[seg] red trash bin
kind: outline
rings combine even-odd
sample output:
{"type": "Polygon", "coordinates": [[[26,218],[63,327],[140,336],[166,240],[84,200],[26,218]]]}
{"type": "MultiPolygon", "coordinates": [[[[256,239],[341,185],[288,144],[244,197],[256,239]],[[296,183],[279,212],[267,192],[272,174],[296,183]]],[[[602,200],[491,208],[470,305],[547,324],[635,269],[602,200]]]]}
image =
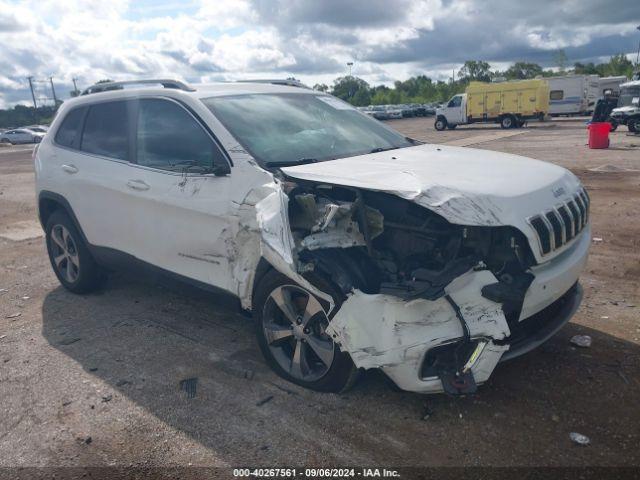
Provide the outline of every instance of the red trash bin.
{"type": "Polygon", "coordinates": [[[610,122],[595,122],[588,125],[588,144],[589,148],[594,149],[605,149],[609,147],[609,134],[611,126],[610,122]]]}

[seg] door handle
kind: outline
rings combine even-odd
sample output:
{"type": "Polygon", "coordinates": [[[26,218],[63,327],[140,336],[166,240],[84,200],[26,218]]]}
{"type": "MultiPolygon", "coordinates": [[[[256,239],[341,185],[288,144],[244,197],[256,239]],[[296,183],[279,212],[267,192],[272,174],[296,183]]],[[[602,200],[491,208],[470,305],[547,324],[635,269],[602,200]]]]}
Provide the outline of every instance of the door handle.
{"type": "Polygon", "coordinates": [[[62,165],[61,166],[62,170],[66,172],[66,173],[73,174],[77,173],[79,171],[77,167],[74,165],[70,165],[64,164],[62,165]]]}
{"type": "Polygon", "coordinates": [[[132,189],[142,191],[147,190],[151,187],[148,184],[141,180],[130,180],[128,181],[127,182],[127,186],[132,189]]]}

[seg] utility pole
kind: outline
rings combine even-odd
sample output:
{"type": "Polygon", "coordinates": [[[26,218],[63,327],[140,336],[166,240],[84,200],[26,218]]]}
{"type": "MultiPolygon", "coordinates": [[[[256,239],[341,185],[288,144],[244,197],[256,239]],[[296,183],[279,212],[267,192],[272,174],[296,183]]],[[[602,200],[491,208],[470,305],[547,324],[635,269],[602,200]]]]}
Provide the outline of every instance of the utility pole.
{"type": "Polygon", "coordinates": [[[53,82],[53,78],[51,75],[50,78],[49,77],[54,103],[54,108],[57,107],[57,103],[58,103],[57,99],[53,82]]]}
{"type": "Polygon", "coordinates": [[[73,76],[72,80],[74,87],[74,94],[76,97],[79,93],[76,82],[78,78],[74,77],[73,76]]]}
{"type": "Polygon", "coordinates": [[[30,76],[26,78],[28,79],[31,93],[34,106],[34,109],[37,109],[37,105],[35,96],[34,92],[33,83],[33,76],[30,76]]]}
{"type": "Polygon", "coordinates": [[[347,66],[349,67],[349,77],[353,76],[352,75],[352,67],[354,63],[352,62],[347,62],[347,66]]]}

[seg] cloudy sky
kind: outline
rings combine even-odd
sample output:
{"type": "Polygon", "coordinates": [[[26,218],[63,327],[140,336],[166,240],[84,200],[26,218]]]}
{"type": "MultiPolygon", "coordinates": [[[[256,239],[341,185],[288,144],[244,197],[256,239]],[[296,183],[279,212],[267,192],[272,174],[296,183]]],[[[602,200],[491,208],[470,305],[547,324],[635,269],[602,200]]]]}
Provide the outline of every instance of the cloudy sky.
{"type": "Polygon", "coordinates": [[[634,60],[640,37],[640,0],[363,0],[292,0],[134,1],[120,0],[92,1],[0,0],[0,108],[31,101],[26,77],[33,74],[38,98],[52,96],[45,80],[53,75],[58,97],[65,99],[72,88],[72,77],[81,89],[102,78],[123,79],[157,77],[179,78],[193,83],[252,78],[284,78],[292,75],[311,85],[318,82],[330,84],[334,78],[347,72],[346,62],[354,61],[353,73],[373,84],[388,83],[422,73],[444,80],[467,59],[483,59],[500,69],[511,61],[525,60],[551,66],[554,53],[562,47],[571,61],[596,61],[617,53],[624,53],[634,60]]]}

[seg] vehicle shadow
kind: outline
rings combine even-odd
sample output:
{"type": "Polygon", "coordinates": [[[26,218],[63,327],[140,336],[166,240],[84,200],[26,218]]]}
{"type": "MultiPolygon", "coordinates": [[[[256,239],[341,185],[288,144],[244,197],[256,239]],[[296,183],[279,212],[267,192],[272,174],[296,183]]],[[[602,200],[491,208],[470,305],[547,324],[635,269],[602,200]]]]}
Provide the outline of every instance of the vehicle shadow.
{"type": "MultiPolygon", "coordinates": [[[[43,335],[50,345],[78,363],[89,374],[105,384],[113,398],[101,406],[107,423],[131,402],[215,452],[218,459],[232,465],[261,463],[272,464],[336,464],[342,462],[352,465],[394,462],[398,465],[460,464],[481,454],[486,461],[509,465],[509,455],[534,466],[537,458],[545,464],[561,463],[568,450],[573,461],[589,461],[589,452],[573,450],[566,432],[576,430],[598,439],[598,451],[617,464],[638,463],[638,452],[621,450],[619,438],[625,437],[631,446],[637,443],[640,418],[636,403],[640,395],[640,346],[572,323],[539,350],[499,366],[490,381],[475,395],[454,398],[441,395],[426,396],[393,390],[382,375],[369,371],[354,389],[344,394],[325,394],[308,391],[283,381],[267,368],[258,350],[251,321],[235,311],[229,300],[158,278],[133,279],[123,273],[112,276],[103,292],[78,297],[59,287],[47,294],[43,304],[43,335]],[[586,350],[569,346],[569,338],[576,333],[592,335],[594,345],[586,350]],[[527,439],[535,431],[535,446],[527,439]],[[615,416],[608,414],[615,404],[615,416]]],[[[116,426],[104,426],[93,435],[95,447],[116,426]]],[[[77,401],[102,402],[98,396],[77,401]]]]}

